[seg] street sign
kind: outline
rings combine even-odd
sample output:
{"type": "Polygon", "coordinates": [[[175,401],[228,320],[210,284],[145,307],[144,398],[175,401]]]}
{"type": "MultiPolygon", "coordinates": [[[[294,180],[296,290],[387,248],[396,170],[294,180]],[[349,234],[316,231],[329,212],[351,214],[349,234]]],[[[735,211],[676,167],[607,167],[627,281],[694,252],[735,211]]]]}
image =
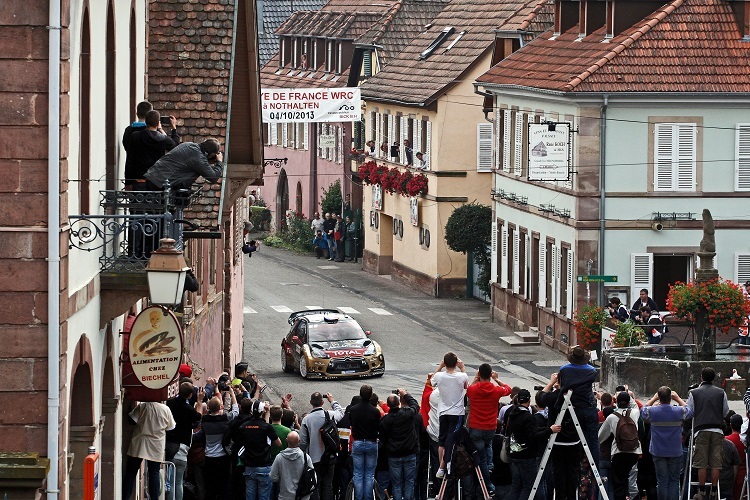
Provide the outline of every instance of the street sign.
{"type": "Polygon", "coordinates": [[[618,276],[612,275],[585,275],[576,277],[577,282],[595,283],[614,282],[618,282],[618,276]]]}

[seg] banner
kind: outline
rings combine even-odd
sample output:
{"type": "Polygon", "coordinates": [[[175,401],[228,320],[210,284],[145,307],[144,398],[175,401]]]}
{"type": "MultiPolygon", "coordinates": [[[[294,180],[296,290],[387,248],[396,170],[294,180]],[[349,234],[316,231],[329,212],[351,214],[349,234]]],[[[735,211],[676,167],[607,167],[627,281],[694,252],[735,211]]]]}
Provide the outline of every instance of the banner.
{"type": "Polygon", "coordinates": [[[567,181],[570,177],[570,146],[571,136],[569,123],[556,123],[552,131],[549,124],[529,124],[528,137],[528,181],[567,181]]]}
{"type": "Polygon", "coordinates": [[[326,122],[355,122],[361,120],[361,92],[359,88],[342,88],[316,89],[261,89],[262,117],[264,123],[289,123],[326,122]]]}

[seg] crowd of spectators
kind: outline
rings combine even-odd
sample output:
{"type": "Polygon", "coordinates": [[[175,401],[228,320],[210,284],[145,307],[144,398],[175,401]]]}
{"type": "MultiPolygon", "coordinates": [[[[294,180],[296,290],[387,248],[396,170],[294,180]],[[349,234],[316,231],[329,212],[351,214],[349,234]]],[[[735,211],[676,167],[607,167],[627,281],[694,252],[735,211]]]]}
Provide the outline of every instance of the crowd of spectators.
{"type": "Polygon", "coordinates": [[[354,261],[358,250],[356,246],[357,234],[357,226],[348,215],[343,218],[341,214],[325,213],[325,217],[321,217],[319,212],[315,212],[314,217],[311,221],[311,228],[315,234],[312,243],[317,259],[324,258],[330,261],[342,262],[347,261],[354,261]]]}

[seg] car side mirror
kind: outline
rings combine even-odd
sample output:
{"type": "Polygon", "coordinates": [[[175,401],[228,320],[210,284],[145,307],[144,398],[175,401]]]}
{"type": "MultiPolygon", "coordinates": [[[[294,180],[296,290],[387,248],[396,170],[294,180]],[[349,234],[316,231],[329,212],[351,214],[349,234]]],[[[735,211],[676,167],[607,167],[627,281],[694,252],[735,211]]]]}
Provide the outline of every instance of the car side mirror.
{"type": "Polygon", "coordinates": [[[364,332],[366,336],[370,336],[371,335],[371,331],[368,330],[364,332]]]}
{"type": "Polygon", "coordinates": [[[291,340],[296,343],[299,343],[300,341],[299,337],[295,335],[293,335],[291,340]]]}

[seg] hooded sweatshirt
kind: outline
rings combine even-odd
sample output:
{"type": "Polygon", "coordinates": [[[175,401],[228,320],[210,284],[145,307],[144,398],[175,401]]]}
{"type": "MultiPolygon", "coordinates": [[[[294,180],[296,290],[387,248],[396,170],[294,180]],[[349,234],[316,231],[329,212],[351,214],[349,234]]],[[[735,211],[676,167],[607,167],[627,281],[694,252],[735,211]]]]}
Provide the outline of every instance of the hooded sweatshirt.
{"type": "Polygon", "coordinates": [[[468,420],[468,427],[472,429],[496,431],[498,414],[499,398],[510,395],[511,391],[510,387],[506,385],[498,385],[491,381],[480,381],[468,386],[467,393],[470,409],[468,420]]]}
{"type": "MultiPolygon", "coordinates": [[[[279,484],[279,492],[278,496],[279,500],[295,500],[296,496],[297,486],[302,474],[305,462],[310,467],[314,467],[311,458],[299,448],[286,448],[278,454],[274,460],[270,474],[271,481],[279,484]]],[[[309,500],[310,494],[301,499],[304,500],[309,500]]]]}

